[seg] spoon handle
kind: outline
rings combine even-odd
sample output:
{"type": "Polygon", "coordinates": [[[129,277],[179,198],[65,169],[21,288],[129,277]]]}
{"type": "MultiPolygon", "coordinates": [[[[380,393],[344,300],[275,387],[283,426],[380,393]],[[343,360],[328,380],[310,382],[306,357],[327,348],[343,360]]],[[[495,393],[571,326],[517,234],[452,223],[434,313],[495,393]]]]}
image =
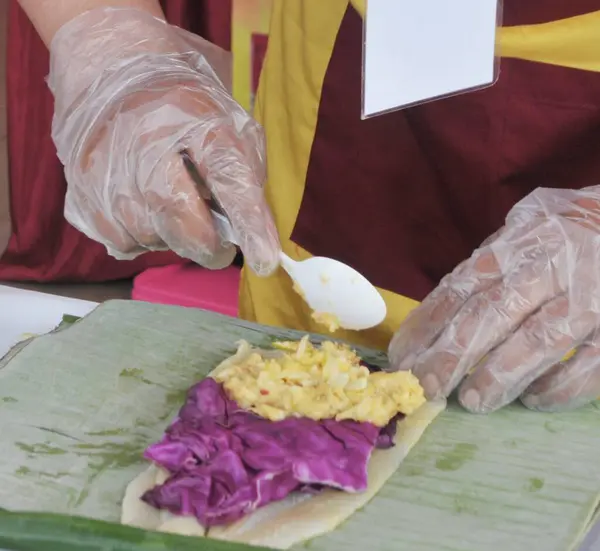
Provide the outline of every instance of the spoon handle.
{"type": "MultiPolygon", "coordinates": [[[[234,234],[233,228],[229,219],[224,213],[222,214],[210,208],[214,223],[220,236],[225,240],[239,247],[239,245],[234,234]]],[[[282,251],[280,251],[280,259],[281,265],[293,280],[294,278],[294,269],[298,263],[282,251]]]]}
{"type": "MultiPolygon", "coordinates": [[[[200,195],[207,203],[217,230],[222,239],[235,245],[239,246],[230,220],[226,213],[198,171],[188,151],[183,149],[181,156],[188,173],[197,187],[200,195]]],[[[281,265],[291,277],[297,262],[281,251],[280,256],[281,265]]]]}
{"type": "Polygon", "coordinates": [[[211,209],[211,213],[213,217],[213,221],[218,232],[222,239],[234,245],[239,246],[239,244],[235,236],[233,228],[229,219],[226,215],[217,212],[211,209]]]}
{"type": "Polygon", "coordinates": [[[202,199],[205,200],[211,212],[217,230],[222,239],[235,245],[240,246],[235,236],[231,222],[224,210],[198,171],[188,151],[184,149],[180,154],[186,169],[189,175],[194,182],[202,199]]]}
{"type": "Polygon", "coordinates": [[[290,276],[294,280],[294,271],[297,266],[298,262],[294,260],[282,251],[280,253],[280,259],[281,265],[284,269],[290,276]]]}

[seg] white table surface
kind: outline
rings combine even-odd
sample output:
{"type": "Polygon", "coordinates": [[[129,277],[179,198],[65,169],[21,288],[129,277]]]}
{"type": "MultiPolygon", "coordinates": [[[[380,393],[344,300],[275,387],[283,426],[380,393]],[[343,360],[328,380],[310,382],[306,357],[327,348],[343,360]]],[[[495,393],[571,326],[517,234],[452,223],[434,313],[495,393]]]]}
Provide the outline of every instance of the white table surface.
{"type": "Polygon", "coordinates": [[[77,316],[84,316],[96,307],[97,303],[31,291],[18,289],[0,285],[0,357],[4,356],[16,343],[22,340],[25,334],[44,334],[55,328],[61,321],[64,314],[69,314],[77,316]]]}
{"type": "MultiPolygon", "coordinates": [[[[27,334],[44,334],[55,328],[61,321],[64,314],[79,316],[84,316],[94,309],[98,303],[78,299],[74,299],[31,291],[17,289],[0,285],[0,358],[6,353],[27,334]]],[[[581,547],[579,551],[600,551],[600,523],[598,523],[590,533],[581,547]]]]}
{"type": "Polygon", "coordinates": [[[600,551],[600,521],[598,521],[589,533],[580,547],[578,551],[600,551]]]}

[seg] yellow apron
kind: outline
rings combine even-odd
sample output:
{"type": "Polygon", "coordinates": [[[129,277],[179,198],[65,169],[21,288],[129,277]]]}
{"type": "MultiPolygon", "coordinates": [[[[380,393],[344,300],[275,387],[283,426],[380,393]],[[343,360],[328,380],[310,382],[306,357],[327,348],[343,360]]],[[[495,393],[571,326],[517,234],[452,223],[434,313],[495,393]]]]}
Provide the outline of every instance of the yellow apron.
{"type": "MultiPolygon", "coordinates": [[[[311,148],[315,133],[322,85],[341,21],[348,7],[349,0],[275,0],[272,15],[268,49],[262,72],[255,110],[256,119],[264,125],[268,139],[268,180],[266,194],[274,215],[284,251],[293,258],[300,260],[310,258],[310,253],[302,249],[290,240],[302,199],[311,148]]],[[[541,62],[579,69],[600,71],[600,11],[547,24],[502,28],[499,34],[499,47],[503,56],[541,62]]],[[[323,333],[323,328],[312,320],[309,308],[293,289],[289,278],[281,269],[272,277],[263,280],[244,268],[240,292],[240,315],[245,319],[265,324],[323,333]]],[[[378,327],[361,333],[340,331],[335,336],[381,349],[386,347],[393,333],[418,302],[380,288],[388,309],[388,318],[378,327]]],[[[364,0],[352,0],[352,4],[359,13],[364,14],[364,0]]]]}

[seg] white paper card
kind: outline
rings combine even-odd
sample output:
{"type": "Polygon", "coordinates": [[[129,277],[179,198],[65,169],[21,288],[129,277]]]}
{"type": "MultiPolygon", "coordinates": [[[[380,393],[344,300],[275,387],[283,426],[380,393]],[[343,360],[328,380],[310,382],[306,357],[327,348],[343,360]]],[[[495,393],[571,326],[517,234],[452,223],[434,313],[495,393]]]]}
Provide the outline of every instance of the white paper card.
{"type": "Polygon", "coordinates": [[[366,13],[363,76],[363,117],[399,108],[468,90],[493,84],[495,76],[495,44],[498,16],[498,0],[368,0],[366,13]]]}

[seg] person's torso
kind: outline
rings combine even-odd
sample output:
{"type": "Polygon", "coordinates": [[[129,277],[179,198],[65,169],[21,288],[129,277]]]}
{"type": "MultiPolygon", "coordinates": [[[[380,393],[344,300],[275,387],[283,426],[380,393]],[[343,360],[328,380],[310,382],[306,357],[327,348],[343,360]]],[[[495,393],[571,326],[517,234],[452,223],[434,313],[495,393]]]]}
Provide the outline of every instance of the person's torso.
{"type": "MultiPolygon", "coordinates": [[[[361,3],[344,0],[275,0],[268,48],[255,111],[267,132],[269,174],[267,192],[286,252],[299,259],[318,254],[335,258],[354,266],[381,289],[388,306],[388,320],[378,328],[359,334],[341,334],[357,342],[383,346],[402,319],[441,279],[501,225],[511,206],[537,187],[576,188],[598,184],[600,173],[600,72],[509,58],[502,59],[500,77],[493,87],[361,121],[361,82],[362,32],[361,3]]],[[[598,0],[576,0],[568,4],[562,0],[505,0],[501,44],[511,56],[600,69],[600,24],[598,0]],[[539,25],[574,17],[567,24],[539,25]],[[595,57],[590,51],[589,37],[596,41],[595,57]]],[[[283,273],[264,281],[244,272],[241,303],[243,316],[269,324],[321,331],[283,273]]]]}

